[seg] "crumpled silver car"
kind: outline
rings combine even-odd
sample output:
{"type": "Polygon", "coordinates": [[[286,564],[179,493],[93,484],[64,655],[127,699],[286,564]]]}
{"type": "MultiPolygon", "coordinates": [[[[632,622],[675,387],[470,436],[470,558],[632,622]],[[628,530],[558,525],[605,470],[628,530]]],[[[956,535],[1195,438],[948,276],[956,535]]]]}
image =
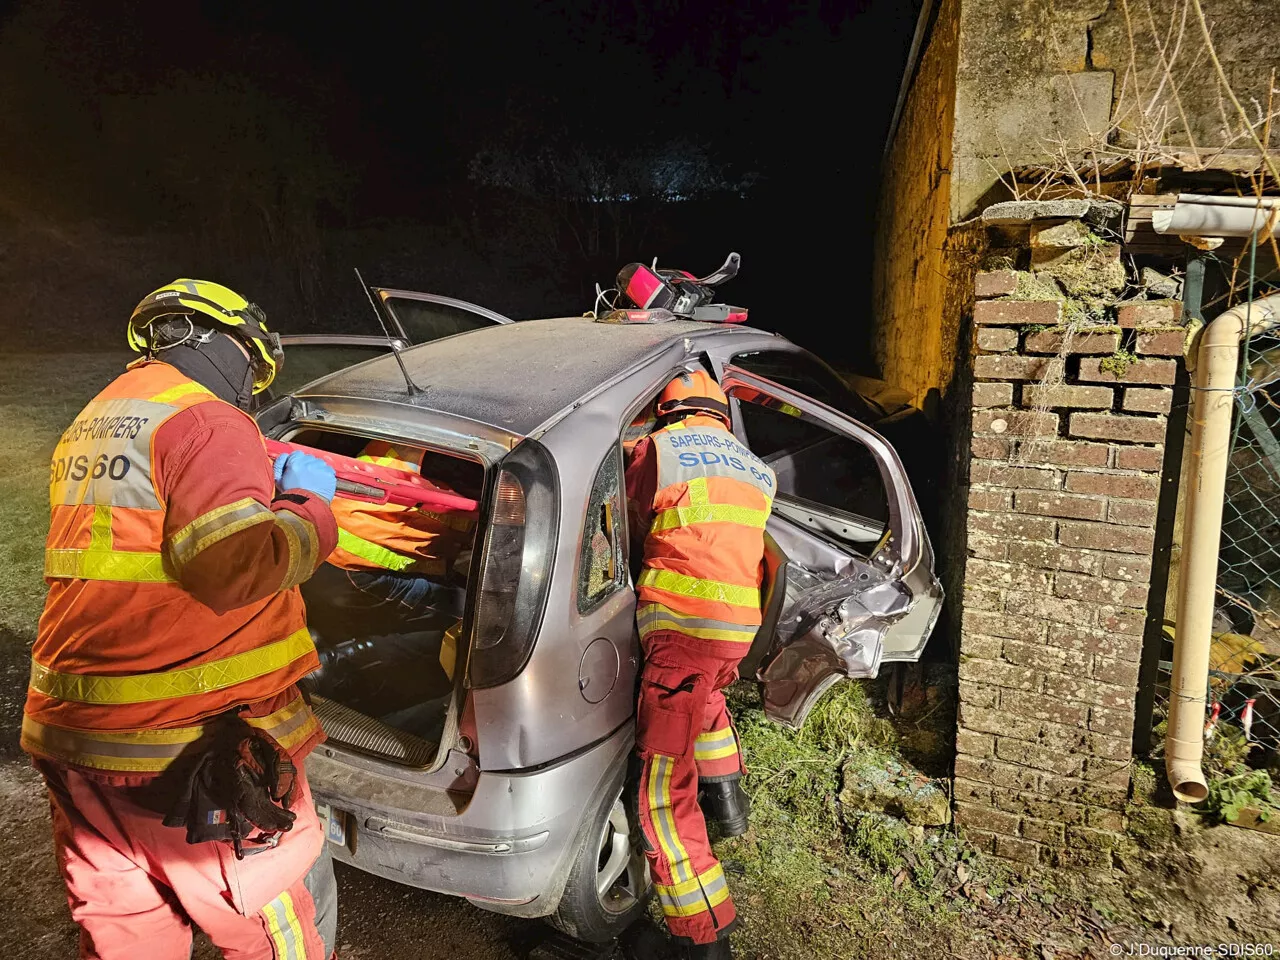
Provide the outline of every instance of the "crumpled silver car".
{"type": "Polygon", "coordinates": [[[643,911],[649,876],[622,795],[632,746],[639,650],[627,518],[623,448],[659,391],[677,371],[701,365],[715,374],[731,400],[734,432],[777,474],[778,490],[768,533],[765,621],[741,671],[759,681],[767,716],[797,730],[822,693],[841,679],[875,677],[882,664],[919,659],[940,610],[942,593],[915,497],[894,448],[868,425],[878,414],[818,359],[782,337],[746,327],[685,321],[617,326],[583,317],[510,322],[497,314],[424,294],[377,290],[416,392],[410,392],[385,337],[286,337],[288,365],[318,372],[364,354],[373,356],[272,400],[257,413],[266,434],[354,456],[372,438],[425,447],[424,474],[482,502],[470,563],[454,574],[465,595],[464,615],[449,622],[350,605],[332,579],[319,576],[303,588],[324,666],[310,681],[314,705],[330,738],[307,762],[311,784],[338,859],[379,876],[460,897],[491,911],[547,919],[579,939],[605,942],[643,911]],[[403,323],[404,302],[415,309],[454,311],[438,340],[403,323]]]}

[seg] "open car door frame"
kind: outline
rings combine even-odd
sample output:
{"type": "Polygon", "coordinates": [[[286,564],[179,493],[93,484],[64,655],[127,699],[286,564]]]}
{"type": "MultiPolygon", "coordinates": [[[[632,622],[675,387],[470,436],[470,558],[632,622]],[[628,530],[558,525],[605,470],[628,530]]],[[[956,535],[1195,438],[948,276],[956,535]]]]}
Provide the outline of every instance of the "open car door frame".
{"type": "Polygon", "coordinates": [[[471,314],[482,320],[487,320],[494,324],[505,324],[514,322],[511,318],[479,305],[447,296],[403,289],[379,287],[374,286],[369,289],[387,320],[391,329],[412,344],[431,341],[414,340],[409,335],[401,317],[397,313],[393,301],[398,300],[414,301],[444,307],[471,314]]]}
{"type": "MultiPolygon", "coordinates": [[[[887,495],[888,523],[883,535],[868,557],[821,529],[803,525],[777,510],[770,519],[767,564],[770,573],[760,637],[742,666],[743,675],[754,674],[762,686],[766,715],[782,725],[798,730],[824,691],[841,679],[875,678],[883,661],[918,661],[940,612],[944,592],[933,571],[932,550],[910,482],[894,448],[874,430],[820,402],[729,363],[723,371],[722,386],[735,405],[754,403],[812,424],[863,445],[875,460],[887,495]]],[[[777,494],[788,506],[820,512],[823,506],[777,494]]],[[[749,446],[740,414],[734,417],[737,438],[749,446]]]]}
{"type": "MultiPolygon", "coordinates": [[[[440,295],[408,290],[378,287],[369,287],[374,308],[380,311],[390,333],[390,339],[385,333],[358,334],[321,333],[317,334],[282,334],[280,340],[285,352],[287,366],[290,349],[350,347],[389,352],[394,348],[401,350],[430,341],[411,339],[394,307],[393,300],[409,300],[441,306],[467,313],[496,325],[511,323],[511,319],[479,305],[440,295]]],[[[317,371],[314,380],[347,366],[350,362],[343,360],[331,370],[317,371]]],[[[292,391],[271,391],[268,402],[292,391]]],[[[297,390],[307,384],[303,383],[295,386],[297,390]]]]}

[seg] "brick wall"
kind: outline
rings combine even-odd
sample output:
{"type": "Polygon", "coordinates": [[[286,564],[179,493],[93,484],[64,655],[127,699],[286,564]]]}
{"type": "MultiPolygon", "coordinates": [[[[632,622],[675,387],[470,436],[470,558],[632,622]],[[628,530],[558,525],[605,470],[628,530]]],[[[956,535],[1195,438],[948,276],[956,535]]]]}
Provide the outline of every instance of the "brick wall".
{"type": "Polygon", "coordinates": [[[947,253],[950,219],[948,203],[960,0],[942,0],[935,28],[923,55],[884,169],[876,227],[876,253],[872,277],[875,330],[872,342],[880,377],[910,393],[916,406],[923,406],[930,389],[944,391],[954,369],[960,303],[968,300],[969,289],[957,300],[949,299],[948,276],[952,268],[947,253]]]}
{"type": "Polygon", "coordinates": [[[972,435],[969,464],[967,552],[962,603],[959,719],[955,773],[956,820],[970,840],[990,852],[1023,863],[1085,867],[1107,865],[1121,830],[1128,787],[1133,717],[1166,424],[1182,339],[1178,303],[1147,301],[1116,311],[1117,323],[1106,326],[1062,328],[1062,301],[1016,300],[1017,271],[980,272],[975,283],[972,435]]]}

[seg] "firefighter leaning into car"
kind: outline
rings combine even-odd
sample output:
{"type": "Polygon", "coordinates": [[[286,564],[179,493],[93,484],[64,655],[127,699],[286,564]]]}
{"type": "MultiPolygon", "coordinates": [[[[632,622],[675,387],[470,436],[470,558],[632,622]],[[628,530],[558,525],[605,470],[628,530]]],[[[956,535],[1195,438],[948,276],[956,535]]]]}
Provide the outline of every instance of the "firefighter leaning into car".
{"type": "Polygon", "coordinates": [[[637,806],[657,892],[671,934],[690,946],[690,957],[730,957],[728,935],[736,916],[722,869],[710,848],[705,819],[719,821],[725,836],[739,836],[747,829],[748,801],[741,788],[742,760],[722,690],[737,678],[737,663],[746,655],[761,621],[760,591],[765,527],[773,499],[774,473],[730,434],[727,398],[707,372],[680,373],[660,394],[656,408],[658,430],[635,445],[628,464],[626,482],[634,535],[643,537],[643,568],[638,579],[637,624],[644,656],[637,716],[637,751],[641,767],[637,806]]]}
{"type": "MultiPolygon", "coordinates": [[[[466,591],[448,584],[468,562],[475,525],[474,515],[431,511],[390,503],[378,504],[341,498],[332,505],[338,528],[338,546],[328,558],[328,564],[342,571],[343,580],[356,591],[356,603],[363,607],[395,607],[404,615],[439,614],[460,619],[466,591]]],[[[365,446],[358,459],[421,475],[425,449],[373,440],[365,446]]],[[[431,481],[443,490],[453,489],[440,478],[433,476],[431,481]]]]}
{"type": "Polygon", "coordinates": [[[258,426],[245,410],[273,378],[283,357],[261,310],[222,285],[180,279],[147,295],[130,318],[128,343],[144,355],[92,400],[64,432],[53,453],[45,576],[50,588],[34,646],[21,740],[49,788],[56,853],[85,958],[171,960],[189,957],[195,924],[226,954],[242,960],[323,960],[333,952],[337,887],[301,762],[324,735],[295,683],[318,665],[298,588],[333,548],[338,536],[329,503],[336,489],[333,469],[316,458],[294,452],[270,465],[258,426]]]}

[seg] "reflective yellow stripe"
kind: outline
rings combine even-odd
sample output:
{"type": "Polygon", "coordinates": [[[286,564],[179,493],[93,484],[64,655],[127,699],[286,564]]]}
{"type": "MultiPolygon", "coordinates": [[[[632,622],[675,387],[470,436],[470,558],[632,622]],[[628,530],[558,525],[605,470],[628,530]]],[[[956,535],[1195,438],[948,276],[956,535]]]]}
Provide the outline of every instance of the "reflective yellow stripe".
{"type": "MultiPolygon", "coordinates": [[[[642,638],[658,631],[674,631],[703,639],[751,643],[759,629],[756,625],[711,618],[687,615],[674,610],[664,604],[651,602],[638,607],[636,613],[637,628],[642,638]]],[[[760,619],[756,612],[752,619],[760,619]]]]}
{"type": "Polygon", "coordinates": [[[45,552],[44,576],[48,578],[101,580],[123,582],[173,582],[175,578],[166,570],[163,557],[160,553],[113,550],[112,509],[109,504],[96,504],[90,526],[90,546],[86,549],[59,548],[49,549],[45,552]]]}
{"type": "Polygon", "coordinates": [[[688,576],[672,571],[647,568],[641,573],[638,586],[650,587],[685,597],[721,602],[737,606],[760,608],[760,595],[758,587],[750,587],[688,576]]]}
{"type": "Polygon", "coordinates": [[[658,838],[670,866],[673,877],[677,882],[694,878],[693,868],[688,854],[679,836],[672,810],[670,783],[675,758],[659,754],[654,756],[650,763],[649,802],[651,815],[658,838]]]}
{"type": "Polygon", "coordinates": [[[276,524],[285,534],[289,548],[289,564],[280,586],[281,590],[290,589],[309,578],[319,564],[319,541],[314,525],[307,519],[285,508],[273,514],[276,524]]]}
{"type": "Polygon", "coordinates": [[[770,514],[768,509],[763,510],[728,504],[680,506],[665,509],[656,514],[650,532],[659,532],[700,523],[732,523],[757,529],[764,529],[770,514]]]}
{"type": "Polygon", "coordinates": [[[340,527],[338,541],[339,548],[378,566],[398,572],[405,570],[415,564],[415,559],[395,552],[357,536],[340,527]]]}
{"type": "Polygon", "coordinates": [[[395,456],[387,455],[383,456],[361,455],[357,459],[361,461],[367,462],[383,466],[388,466],[404,470],[410,469],[404,465],[408,462],[395,456]]]}
{"type": "Polygon", "coordinates": [[[717,863],[711,868],[693,879],[672,885],[653,884],[666,916],[686,917],[704,913],[726,901],[730,895],[721,865],[717,863]]]}
{"type": "Polygon", "coordinates": [[[175,564],[180,568],[184,566],[205,549],[255,524],[271,520],[273,512],[253,498],[243,498],[235,502],[211,510],[193,520],[171,538],[169,544],[170,554],[175,564]]]}
{"type": "Polygon", "coordinates": [[[278,913],[280,906],[279,898],[263,906],[263,914],[266,919],[269,933],[275,946],[275,955],[278,960],[293,960],[289,949],[278,913]]]}
{"type": "Polygon", "coordinates": [[[725,728],[724,730],[700,735],[695,739],[695,760],[712,760],[721,759],[737,755],[738,751],[737,743],[732,728],[725,728]]]}
{"type": "Polygon", "coordinates": [[[165,570],[163,556],[157,553],[103,550],[51,549],[46,551],[44,573],[47,578],[85,579],[124,582],[175,582],[175,578],[165,570]]]}
{"type": "Polygon", "coordinates": [[[90,529],[90,545],[89,550],[95,552],[110,552],[113,545],[112,525],[112,510],[110,505],[104,504],[97,504],[94,508],[94,513],[90,529]]]}
{"type": "Polygon", "coordinates": [[[299,960],[306,960],[305,953],[305,941],[300,923],[290,894],[286,890],[279,898],[283,905],[289,928],[292,934],[294,953],[291,955],[299,960]]]}
{"type": "Polygon", "coordinates": [[[152,402],[159,403],[170,403],[175,400],[194,393],[202,393],[214,396],[210,390],[195,382],[188,382],[168,389],[148,399],[152,402]]]}
{"type": "Polygon", "coordinates": [[[695,747],[695,759],[707,761],[727,758],[738,755],[738,750],[736,744],[730,744],[724,747],[710,748],[695,747]]]}
{"type": "Polygon", "coordinates": [[[312,652],[314,648],[308,629],[304,628],[287,637],[256,649],[192,667],[156,673],[116,676],[103,676],[54,672],[32,660],[30,688],[56,699],[105,705],[136,703],[192,696],[224,689],[271,673],[312,652]]]}
{"type": "Polygon", "coordinates": [[[681,896],[710,884],[723,875],[721,865],[718,863],[693,879],[671,885],[654,884],[655,890],[674,896],[681,896]]]}
{"type": "Polygon", "coordinates": [[[710,504],[708,492],[708,478],[703,476],[690,479],[686,485],[691,505],[695,507],[704,507],[710,504]]]}
{"type": "MultiPolygon", "coordinates": [[[[28,752],[95,769],[127,772],[160,772],[168,768],[193,743],[201,739],[208,728],[203,724],[174,728],[121,732],[83,731],[42,724],[29,716],[23,716],[21,742],[28,752]]],[[[244,719],[247,723],[272,735],[285,750],[291,750],[316,732],[318,723],[302,698],[298,697],[284,707],[264,717],[244,719]]]]}
{"type": "Polygon", "coordinates": [[[203,732],[202,726],[132,733],[105,733],[76,731],[42,724],[24,715],[21,732],[21,746],[30,753],[54,758],[60,761],[94,769],[131,773],[158,773],[168,768],[203,732]]]}

